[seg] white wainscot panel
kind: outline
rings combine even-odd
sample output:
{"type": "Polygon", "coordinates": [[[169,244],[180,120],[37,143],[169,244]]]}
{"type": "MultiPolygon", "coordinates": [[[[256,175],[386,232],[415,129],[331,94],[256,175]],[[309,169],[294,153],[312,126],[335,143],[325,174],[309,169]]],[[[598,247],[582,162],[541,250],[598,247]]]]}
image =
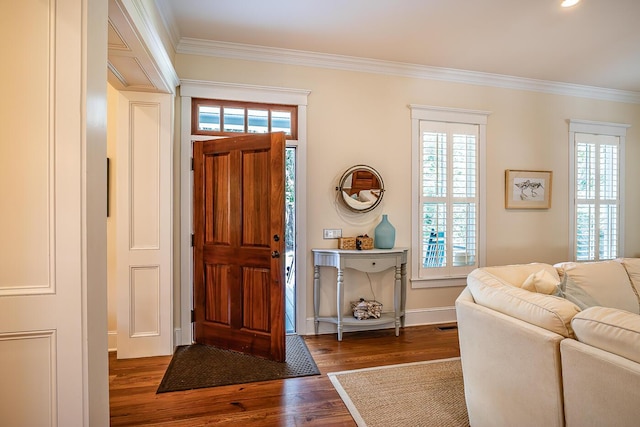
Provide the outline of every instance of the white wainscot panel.
{"type": "Polygon", "coordinates": [[[160,211],[160,165],[160,131],[158,125],[160,121],[160,105],[155,103],[131,102],[130,107],[131,120],[130,139],[130,218],[131,222],[130,249],[158,249],[160,237],[159,221],[160,211]]]}
{"type": "Polygon", "coordinates": [[[22,333],[0,334],[0,377],[3,385],[0,389],[0,423],[4,426],[56,426],[55,331],[38,331],[36,332],[22,333]]]}
{"type": "Polygon", "coordinates": [[[160,334],[160,315],[159,311],[160,303],[160,277],[159,266],[147,266],[143,267],[132,267],[130,279],[130,298],[132,311],[130,317],[130,337],[141,337],[156,336],[160,334]]]}
{"type": "Polygon", "coordinates": [[[3,57],[12,59],[0,68],[0,80],[11,83],[3,86],[2,115],[0,130],[0,158],[2,162],[0,169],[0,191],[3,208],[0,213],[0,296],[15,295],[53,293],[53,254],[52,211],[54,182],[53,178],[54,140],[51,124],[53,103],[56,97],[53,91],[54,76],[50,58],[56,54],[51,50],[52,22],[56,2],[24,0],[19,2],[4,2],[0,22],[4,35],[15,35],[20,41],[5,39],[2,45],[3,57]],[[30,23],[27,31],[24,27],[26,22],[30,23]]]}

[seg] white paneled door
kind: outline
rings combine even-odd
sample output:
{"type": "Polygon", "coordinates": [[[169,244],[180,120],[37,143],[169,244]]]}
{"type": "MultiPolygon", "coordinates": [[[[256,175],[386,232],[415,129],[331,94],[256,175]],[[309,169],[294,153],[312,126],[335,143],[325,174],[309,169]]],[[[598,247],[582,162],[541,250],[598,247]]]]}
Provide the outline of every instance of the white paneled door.
{"type": "Polygon", "coordinates": [[[21,0],[21,2],[0,1],[0,49],[3,55],[0,79],[3,83],[3,95],[0,99],[0,295],[0,426],[108,426],[108,364],[106,340],[106,101],[106,3],[90,0],[21,0]]]}
{"type": "Polygon", "coordinates": [[[172,177],[171,125],[173,95],[130,92],[120,92],[118,100],[118,128],[115,171],[116,175],[117,283],[117,354],[118,358],[130,358],[172,354],[172,177]]]}

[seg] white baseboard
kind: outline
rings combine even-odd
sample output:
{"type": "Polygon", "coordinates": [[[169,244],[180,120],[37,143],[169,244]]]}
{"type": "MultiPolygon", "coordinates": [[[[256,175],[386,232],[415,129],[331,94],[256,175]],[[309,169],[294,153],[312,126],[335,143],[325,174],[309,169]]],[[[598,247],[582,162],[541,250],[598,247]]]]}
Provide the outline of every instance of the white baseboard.
{"type": "MultiPolygon", "coordinates": [[[[108,331],[108,352],[117,351],[117,331],[108,331]]],[[[180,345],[183,345],[182,340],[182,332],[181,328],[175,328],[173,338],[174,338],[173,345],[174,348],[180,345]]]]}
{"type": "Polygon", "coordinates": [[[440,307],[415,310],[407,310],[406,317],[405,326],[413,326],[437,324],[449,323],[453,323],[457,322],[455,306],[448,307],[440,307]]]}
{"type": "Polygon", "coordinates": [[[108,331],[108,351],[110,352],[117,351],[117,331],[108,331]]]}
{"type": "MultiPolygon", "coordinates": [[[[423,325],[453,323],[457,322],[455,307],[441,307],[406,311],[405,327],[423,325]]],[[[319,327],[319,334],[333,334],[337,333],[337,325],[326,322],[320,322],[319,327]]],[[[117,351],[117,331],[108,331],[108,351],[117,351]]],[[[345,331],[355,331],[365,329],[371,330],[392,328],[394,326],[386,325],[369,326],[363,325],[363,329],[356,326],[345,327],[345,331]]],[[[182,342],[182,329],[178,327],[174,329],[173,343],[174,349],[178,346],[188,344],[182,342]]],[[[300,335],[314,335],[314,318],[307,318],[306,323],[306,331],[296,331],[300,335]]]]}
{"type": "Polygon", "coordinates": [[[182,331],[180,327],[178,327],[174,329],[174,335],[173,346],[174,350],[177,346],[183,345],[182,340],[182,331]]]}
{"type": "MultiPolygon", "coordinates": [[[[457,322],[455,306],[449,307],[440,307],[406,311],[405,327],[425,325],[453,323],[457,322]]],[[[386,325],[367,326],[365,325],[361,328],[357,326],[344,326],[344,332],[367,329],[368,330],[394,328],[391,323],[386,325]]],[[[327,322],[320,322],[318,334],[333,334],[337,333],[337,325],[327,322]]],[[[315,332],[313,318],[308,318],[306,322],[306,331],[298,331],[298,335],[313,335],[315,332]]]]}
{"type": "MultiPolygon", "coordinates": [[[[405,327],[423,325],[453,323],[457,322],[455,307],[441,307],[406,311],[405,327]]],[[[319,327],[319,334],[333,334],[337,333],[337,325],[326,322],[320,322],[319,327]]],[[[108,351],[117,351],[117,331],[108,331],[108,351]]],[[[392,328],[394,326],[386,325],[368,326],[363,324],[363,329],[356,326],[345,327],[345,331],[353,331],[365,329],[371,330],[392,328]]],[[[300,335],[314,335],[314,318],[307,318],[306,323],[306,331],[296,331],[300,335]]],[[[185,345],[182,341],[182,331],[179,327],[174,329],[174,348],[180,345],[185,345]]]]}

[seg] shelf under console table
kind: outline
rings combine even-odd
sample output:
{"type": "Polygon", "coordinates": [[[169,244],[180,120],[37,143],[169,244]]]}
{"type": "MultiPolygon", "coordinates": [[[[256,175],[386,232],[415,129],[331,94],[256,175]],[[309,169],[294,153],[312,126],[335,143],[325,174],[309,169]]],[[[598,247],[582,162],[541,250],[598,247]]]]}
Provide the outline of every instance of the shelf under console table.
{"type": "Polygon", "coordinates": [[[314,266],[314,313],[315,333],[318,334],[319,322],[329,322],[337,325],[338,341],[342,341],[342,334],[344,325],[356,325],[361,328],[370,326],[394,323],[396,336],[398,336],[400,327],[404,327],[405,317],[407,248],[397,248],[395,249],[347,250],[337,249],[312,249],[314,266]],[[353,269],[368,273],[375,273],[384,271],[391,268],[395,268],[394,293],[394,313],[383,313],[380,318],[359,320],[351,316],[344,316],[344,271],[347,267],[353,269]],[[333,267],[337,269],[337,316],[319,316],[321,282],[320,277],[320,267],[333,267]]]}

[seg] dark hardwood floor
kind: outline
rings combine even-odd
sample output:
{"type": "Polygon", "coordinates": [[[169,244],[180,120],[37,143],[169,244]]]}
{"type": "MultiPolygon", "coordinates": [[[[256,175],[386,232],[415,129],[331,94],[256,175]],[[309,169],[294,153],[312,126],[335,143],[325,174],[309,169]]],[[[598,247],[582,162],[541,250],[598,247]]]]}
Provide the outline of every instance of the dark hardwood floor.
{"type": "Polygon", "coordinates": [[[393,329],[344,333],[342,342],[337,341],[336,334],[304,337],[322,375],[160,394],[156,390],[170,361],[171,356],[118,360],[112,352],[109,356],[111,426],[209,426],[213,425],[254,426],[355,426],[355,423],[326,374],[332,372],[378,366],[455,357],[459,356],[458,334],[455,325],[432,325],[403,328],[397,338],[393,329]]]}

